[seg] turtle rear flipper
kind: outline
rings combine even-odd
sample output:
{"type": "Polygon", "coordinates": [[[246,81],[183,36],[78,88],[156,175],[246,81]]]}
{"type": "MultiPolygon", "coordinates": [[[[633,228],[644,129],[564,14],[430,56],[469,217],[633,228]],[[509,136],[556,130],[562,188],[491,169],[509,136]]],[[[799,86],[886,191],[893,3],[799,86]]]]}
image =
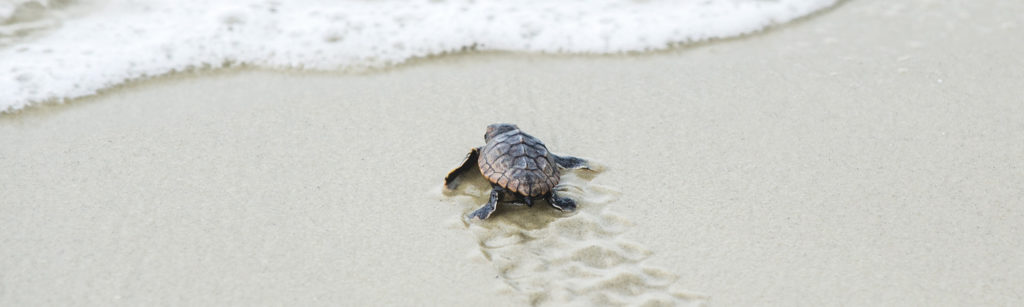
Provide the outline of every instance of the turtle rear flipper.
{"type": "Polygon", "coordinates": [[[479,148],[472,148],[470,152],[467,155],[463,163],[458,167],[452,170],[445,178],[445,187],[449,190],[454,190],[458,185],[457,178],[464,173],[473,167],[477,162],[479,155],[479,148]]]}
{"type": "Polygon", "coordinates": [[[477,219],[482,220],[486,219],[493,214],[496,209],[497,203],[500,197],[502,188],[496,186],[491,192],[489,201],[483,206],[469,214],[467,217],[468,220],[477,219]]]}
{"type": "Polygon", "coordinates": [[[551,154],[557,164],[562,167],[568,169],[584,169],[591,170],[589,163],[585,160],[580,158],[569,156],[562,156],[551,154]]]}
{"type": "Polygon", "coordinates": [[[550,193],[552,194],[548,197],[548,201],[552,206],[561,211],[567,212],[571,212],[575,210],[577,206],[575,201],[569,198],[560,197],[555,193],[550,193]]]}

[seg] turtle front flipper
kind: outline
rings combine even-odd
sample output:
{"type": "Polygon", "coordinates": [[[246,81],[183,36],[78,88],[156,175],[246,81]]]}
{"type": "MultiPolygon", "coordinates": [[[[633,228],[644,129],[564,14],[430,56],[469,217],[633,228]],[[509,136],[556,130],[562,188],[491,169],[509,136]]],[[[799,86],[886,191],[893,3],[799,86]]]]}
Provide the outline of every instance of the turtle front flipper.
{"type": "Polygon", "coordinates": [[[452,170],[445,178],[445,187],[449,190],[453,190],[458,187],[457,177],[461,175],[473,167],[477,162],[479,155],[479,148],[473,148],[467,155],[463,163],[458,167],[452,170]]]}
{"type": "Polygon", "coordinates": [[[591,170],[589,163],[585,160],[580,158],[569,156],[560,156],[553,154],[551,154],[557,164],[562,167],[568,169],[584,169],[591,170]]]}
{"type": "Polygon", "coordinates": [[[548,201],[552,206],[561,211],[570,212],[574,211],[577,207],[576,202],[570,198],[566,198],[558,196],[554,191],[548,198],[548,201]]]}
{"type": "Polygon", "coordinates": [[[486,219],[493,214],[496,209],[497,203],[501,195],[501,187],[495,187],[491,192],[489,201],[485,205],[469,214],[467,217],[468,220],[477,219],[482,220],[486,219]]]}

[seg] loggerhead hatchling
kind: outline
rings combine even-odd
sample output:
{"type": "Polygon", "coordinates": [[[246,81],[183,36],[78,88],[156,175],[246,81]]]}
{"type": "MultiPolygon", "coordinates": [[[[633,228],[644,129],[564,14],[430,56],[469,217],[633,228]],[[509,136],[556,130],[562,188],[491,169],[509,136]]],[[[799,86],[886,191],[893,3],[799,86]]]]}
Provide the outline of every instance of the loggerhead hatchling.
{"type": "Polygon", "coordinates": [[[579,158],[568,156],[560,156],[550,153],[540,140],[521,131],[515,124],[493,124],[488,126],[484,137],[486,145],[471,149],[462,165],[450,172],[445,178],[445,187],[450,190],[455,189],[458,184],[455,179],[476,164],[485,178],[489,180],[493,188],[488,202],[480,208],[469,214],[467,218],[487,219],[495,211],[498,201],[506,194],[510,194],[521,200],[531,207],[535,199],[545,198],[554,207],[562,211],[573,211],[576,207],[575,201],[569,198],[561,197],[554,190],[560,179],[560,172],[556,165],[565,168],[589,168],[587,161],[579,158]]]}

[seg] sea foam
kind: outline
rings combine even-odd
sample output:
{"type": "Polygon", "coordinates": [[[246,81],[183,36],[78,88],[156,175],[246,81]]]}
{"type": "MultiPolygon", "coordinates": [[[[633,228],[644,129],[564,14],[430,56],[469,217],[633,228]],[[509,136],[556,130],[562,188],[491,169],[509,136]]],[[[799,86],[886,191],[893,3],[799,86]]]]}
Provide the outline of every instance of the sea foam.
{"type": "Polygon", "coordinates": [[[242,64],[262,67],[319,70],[359,69],[393,65],[413,58],[470,49],[557,53],[609,53],[663,49],[675,44],[735,36],[757,31],[769,25],[783,23],[834,4],[838,0],[599,0],[575,1],[500,0],[325,1],[305,0],[288,1],[246,0],[134,0],[84,1],[8,0],[0,5],[0,112],[18,110],[34,103],[81,97],[131,80],[198,68],[215,68],[242,64]]]}

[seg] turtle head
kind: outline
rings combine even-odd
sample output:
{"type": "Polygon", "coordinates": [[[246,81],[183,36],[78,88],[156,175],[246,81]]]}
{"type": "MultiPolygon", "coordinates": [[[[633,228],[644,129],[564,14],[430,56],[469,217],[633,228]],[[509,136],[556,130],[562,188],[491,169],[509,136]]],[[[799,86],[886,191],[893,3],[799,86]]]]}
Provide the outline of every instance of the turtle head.
{"type": "Polygon", "coordinates": [[[502,123],[495,123],[497,124],[492,124],[488,126],[484,137],[485,141],[489,141],[494,137],[503,133],[516,130],[520,129],[516,125],[512,124],[502,123]]]}

